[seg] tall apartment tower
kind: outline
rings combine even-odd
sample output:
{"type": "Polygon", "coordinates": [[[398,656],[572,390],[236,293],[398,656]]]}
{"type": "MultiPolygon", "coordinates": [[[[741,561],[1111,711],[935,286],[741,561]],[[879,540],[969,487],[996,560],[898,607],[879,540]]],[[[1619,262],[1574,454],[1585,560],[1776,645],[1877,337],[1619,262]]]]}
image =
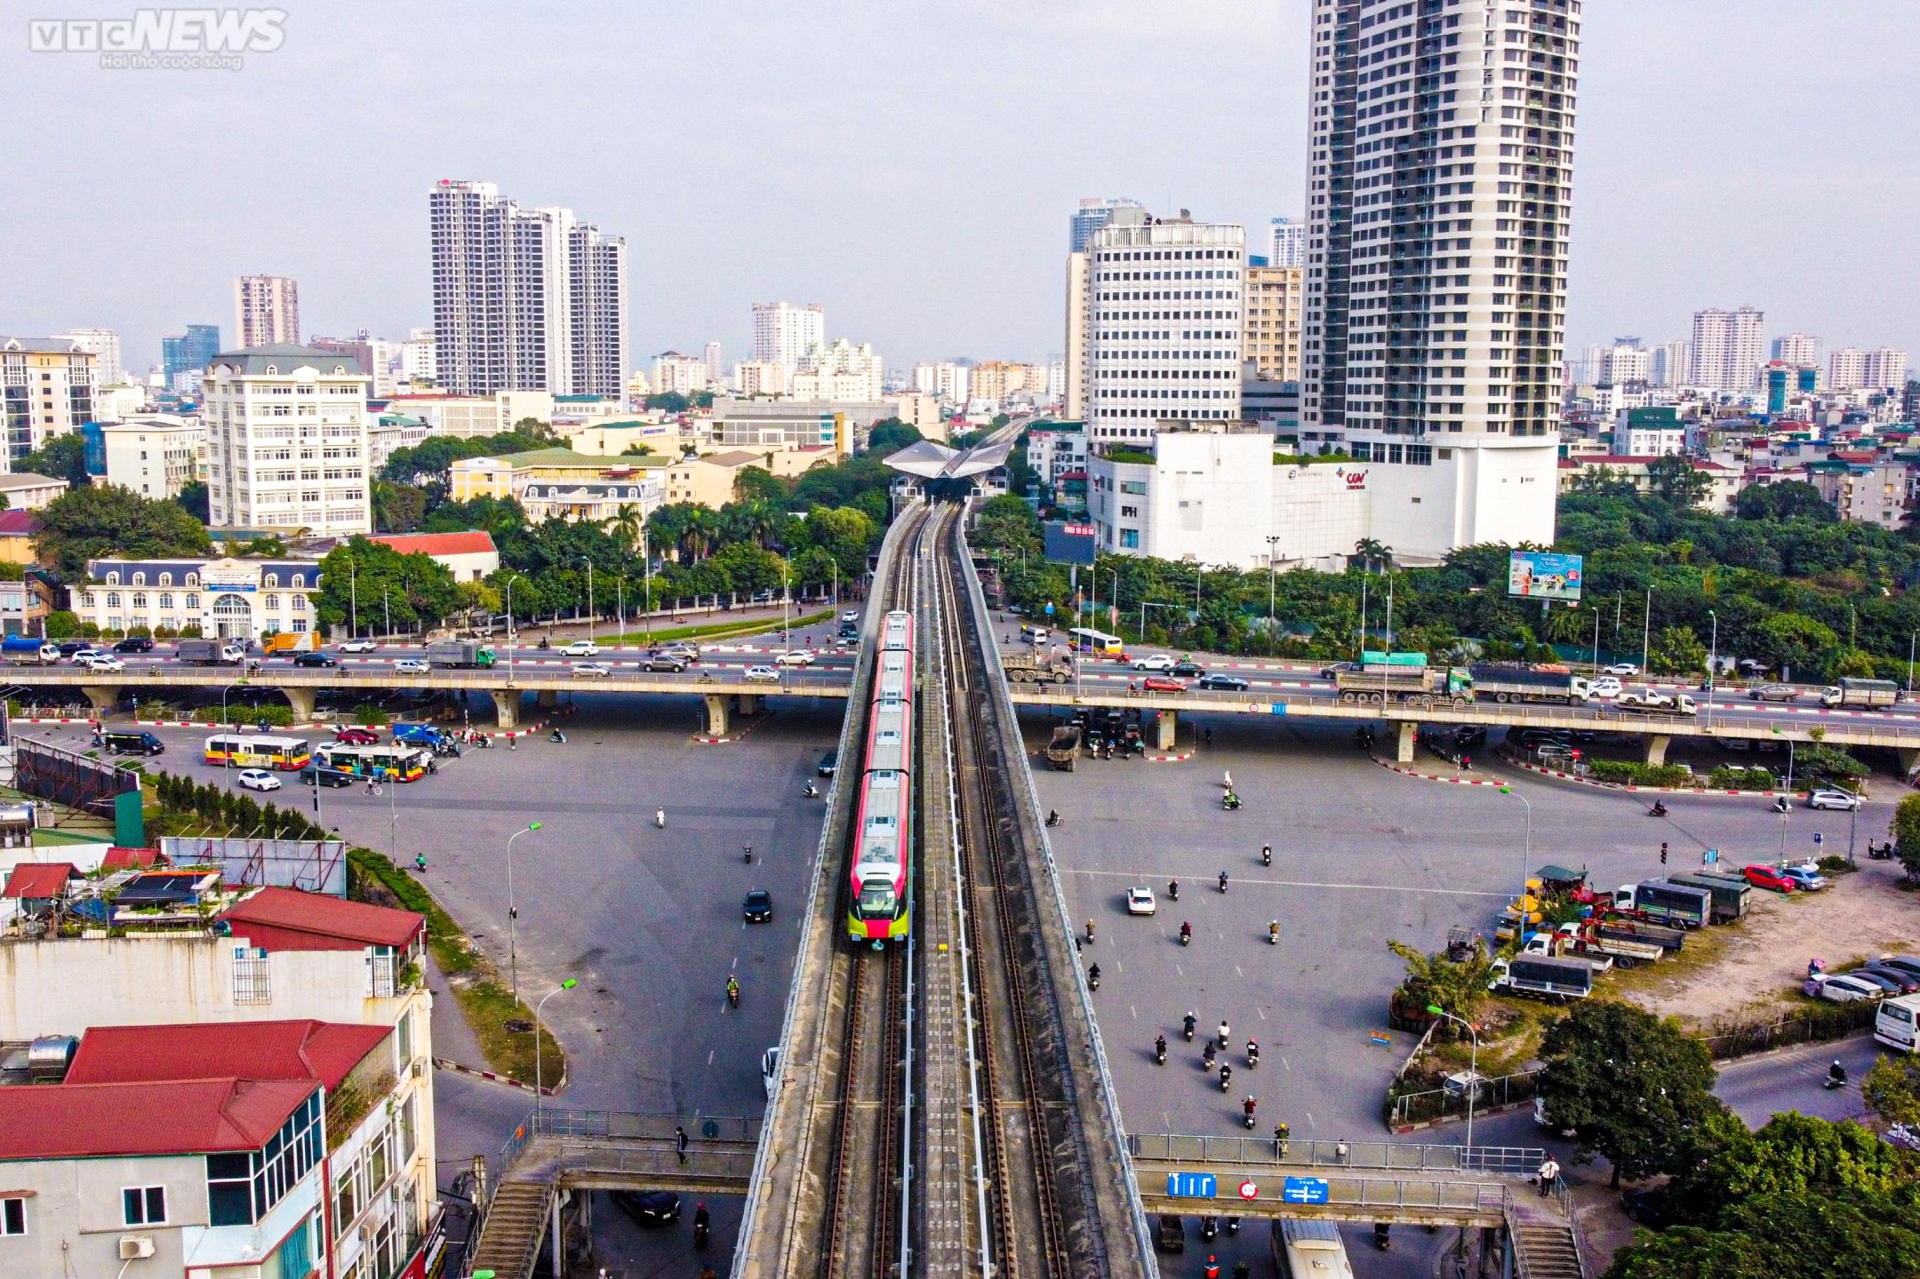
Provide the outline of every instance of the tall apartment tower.
{"type": "Polygon", "coordinates": [[[1240,372],[1247,267],[1243,226],[1195,222],[1184,209],[1174,218],[1154,218],[1143,209],[1118,208],[1106,226],[1095,232],[1086,251],[1085,355],[1085,416],[1090,441],[1148,441],[1161,424],[1197,421],[1234,421],[1241,417],[1240,372]]]}
{"type": "Polygon", "coordinates": [[[1278,267],[1301,267],[1305,264],[1307,225],[1302,219],[1282,216],[1272,218],[1270,224],[1269,266],[1278,267]]]}
{"type": "Polygon", "coordinates": [[[753,304],[754,361],[781,364],[791,371],[801,368],[815,348],[825,346],[824,308],[818,304],[795,305],[784,301],[753,304]]]}
{"type": "Polygon", "coordinates": [[[1742,306],[1733,312],[1711,307],[1695,312],[1693,319],[1691,384],[1702,388],[1722,392],[1739,392],[1754,388],[1761,366],[1761,333],[1765,314],[1752,306],[1742,306]]]}
{"type": "Polygon", "coordinates": [[[1378,463],[1368,477],[1381,536],[1404,554],[1432,558],[1474,541],[1552,541],[1580,19],[1580,0],[1535,0],[1525,8],[1481,0],[1315,0],[1312,10],[1308,242],[1302,425],[1378,463]],[[1381,511],[1404,511],[1404,532],[1382,522],[1381,511]]]}
{"type": "Polygon", "coordinates": [[[1770,343],[1770,360],[1798,367],[1816,367],[1819,363],[1820,339],[1815,335],[1796,332],[1772,339],[1770,343]]]}
{"type": "Polygon", "coordinates": [[[1651,352],[1645,350],[1639,337],[1617,337],[1612,346],[1604,350],[1600,358],[1597,378],[1599,382],[1615,386],[1649,381],[1651,372],[1651,352]]]}
{"type": "Polygon", "coordinates": [[[1259,264],[1257,257],[1247,269],[1244,338],[1244,358],[1254,364],[1261,379],[1297,382],[1301,379],[1301,320],[1303,308],[1303,267],[1259,264]]]}
{"type": "Polygon", "coordinates": [[[1678,387],[1686,384],[1691,374],[1692,364],[1690,341],[1682,339],[1663,343],[1653,350],[1650,372],[1650,381],[1655,385],[1665,387],[1678,387]]]}
{"type": "Polygon", "coordinates": [[[572,227],[569,237],[571,360],[571,394],[623,396],[627,371],[627,248],[623,237],[608,235],[589,223],[572,227]]]}
{"type": "Polygon", "coordinates": [[[296,280],[292,278],[268,275],[239,276],[234,279],[234,300],[237,339],[241,348],[273,344],[298,344],[300,329],[296,280]]]}
{"type": "Polygon", "coordinates": [[[94,371],[97,386],[102,388],[122,383],[123,377],[120,342],[116,331],[102,328],[79,328],[66,330],[52,335],[54,339],[66,341],[95,356],[94,371]]]}

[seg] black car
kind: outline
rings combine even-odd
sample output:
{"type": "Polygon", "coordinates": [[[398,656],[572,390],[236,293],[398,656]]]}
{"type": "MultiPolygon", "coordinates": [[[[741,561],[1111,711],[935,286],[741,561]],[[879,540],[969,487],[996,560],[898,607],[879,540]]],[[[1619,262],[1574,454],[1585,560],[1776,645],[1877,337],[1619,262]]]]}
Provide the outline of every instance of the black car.
{"type": "Polygon", "coordinates": [[[770,893],[762,888],[748,891],[743,901],[743,919],[749,923],[770,922],[773,912],[773,905],[770,893]]]}
{"type": "Polygon", "coordinates": [[[651,1227],[672,1225],[681,1216],[681,1203],[679,1195],[669,1191],[656,1190],[639,1192],[616,1190],[609,1192],[611,1200],[632,1218],[638,1225],[651,1227]]]}
{"type": "Polygon", "coordinates": [[[1168,673],[1174,677],[1196,679],[1204,677],[1205,673],[1204,669],[1190,660],[1182,660],[1174,665],[1168,673]]]}
{"type": "Polygon", "coordinates": [[[682,673],[688,668],[685,659],[669,654],[662,653],[649,656],[640,665],[643,670],[654,672],[682,673]]]}
{"type": "Polygon", "coordinates": [[[1669,1195],[1665,1186],[1626,1191],[1622,1196],[1622,1207],[1629,1220],[1653,1230],[1662,1229],[1670,1224],[1669,1195]]]}
{"type": "Polygon", "coordinates": [[[66,640],[59,642],[58,647],[62,658],[70,658],[81,650],[92,646],[90,641],[82,640],[66,640]]]}
{"type": "Polygon", "coordinates": [[[1320,677],[1324,679],[1334,679],[1337,675],[1359,669],[1358,664],[1348,661],[1333,663],[1321,669],[1320,677]]]}
{"type": "Polygon", "coordinates": [[[339,662],[335,658],[328,654],[320,652],[304,652],[296,655],[293,660],[293,664],[297,667],[310,668],[334,668],[339,666],[339,662]]]}
{"type": "Polygon", "coordinates": [[[1220,674],[1201,675],[1196,686],[1201,689],[1224,691],[1245,691],[1250,687],[1249,680],[1240,677],[1220,674]]]}
{"type": "Polygon", "coordinates": [[[356,779],[354,775],[338,769],[314,765],[301,770],[300,776],[302,781],[309,786],[317,785],[332,788],[348,787],[354,783],[356,779]]]}
{"type": "Polygon", "coordinates": [[[824,753],[818,762],[816,771],[819,776],[831,778],[837,774],[837,751],[829,751],[824,753]]]}
{"type": "Polygon", "coordinates": [[[1899,985],[1899,993],[1906,994],[1920,990],[1920,977],[1900,966],[1886,963],[1873,963],[1846,975],[1865,976],[1870,975],[1885,981],[1891,981],[1899,985]]]}
{"type": "Polygon", "coordinates": [[[155,643],[149,638],[141,636],[132,636],[121,640],[115,643],[112,648],[112,652],[125,654],[132,653],[147,653],[152,651],[155,643]]]}

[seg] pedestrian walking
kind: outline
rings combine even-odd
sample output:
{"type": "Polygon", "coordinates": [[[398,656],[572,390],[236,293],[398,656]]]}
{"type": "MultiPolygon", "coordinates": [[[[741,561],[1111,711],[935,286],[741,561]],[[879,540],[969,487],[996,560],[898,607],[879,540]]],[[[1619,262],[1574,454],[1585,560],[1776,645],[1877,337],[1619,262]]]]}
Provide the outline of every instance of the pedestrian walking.
{"type": "Polygon", "coordinates": [[[1223,770],[1223,780],[1222,784],[1225,791],[1231,793],[1234,789],[1232,780],[1230,770],[1223,770]]]}
{"type": "Polygon", "coordinates": [[[1540,1196],[1545,1197],[1551,1194],[1553,1183],[1559,1177],[1560,1167],[1549,1153],[1540,1166],[1538,1172],[1540,1196]]]}
{"type": "Polygon", "coordinates": [[[689,1144],[689,1139],[683,1127],[676,1125],[674,1132],[676,1147],[679,1163],[683,1165],[687,1164],[687,1152],[689,1144]]]}

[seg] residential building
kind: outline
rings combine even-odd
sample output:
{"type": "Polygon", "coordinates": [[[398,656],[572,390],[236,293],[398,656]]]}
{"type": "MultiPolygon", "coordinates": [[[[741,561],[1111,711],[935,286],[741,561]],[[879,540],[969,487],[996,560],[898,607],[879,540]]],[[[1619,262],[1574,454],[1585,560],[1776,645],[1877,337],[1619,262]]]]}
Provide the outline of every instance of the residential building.
{"type": "Polygon", "coordinates": [[[484,531],[467,532],[376,535],[368,540],[387,546],[401,554],[424,554],[448,569],[456,582],[482,581],[500,568],[499,554],[490,534],[484,531]]]}
{"type": "Polygon", "coordinates": [[[1300,217],[1273,217],[1270,222],[1270,242],[1267,257],[1269,266],[1277,268],[1300,268],[1305,266],[1308,226],[1300,217]]]}
{"type": "Polygon", "coordinates": [[[1633,383],[1645,384],[1651,377],[1651,353],[1645,349],[1637,337],[1615,338],[1614,344],[1602,352],[1596,381],[1618,387],[1633,383]]]}
{"type": "Polygon", "coordinates": [[[1765,314],[1752,306],[1742,306],[1734,311],[1710,308],[1695,312],[1693,320],[1691,385],[1725,393],[1746,391],[1753,387],[1761,365],[1761,335],[1765,314]]]}
{"type": "Polygon", "coordinates": [[[742,397],[764,396],[782,396],[788,394],[791,369],[787,366],[776,363],[755,360],[735,363],[733,375],[733,390],[742,397]]]}
{"type": "Polygon", "coordinates": [[[1085,472],[1088,459],[1086,423],[1072,420],[1051,421],[1041,420],[1028,425],[1026,436],[1028,464],[1034,469],[1043,484],[1051,488],[1060,484],[1062,477],[1069,472],[1085,472]]]}
{"type": "Polygon", "coordinates": [[[585,456],[562,447],[510,455],[472,458],[456,462],[451,469],[451,493],[454,501],[468,501],[477,497],[514,498],[525,508],[530,524],[552,517],[598,523],[619,517],[626,507],[637,507],[644,517],[664,502],[663,471],[669,460],[660,456],[606,458],[585,456]]]}
{"type": "Polygon", "coordinates": [[[705,347],[704,358],[707,365],[710,385],[720,385],[726,380],[721,345],[718,341],[709,341],[705,347]]]}
{"type": "Polygon", "coordinates": [[[753,361],[781,365],[790,370],[799,370],[811,351],[825,344],[824,308],[818,304],[799,305],[779,301],[768,303],[754,303],[752,309],[753,333],[753,361]]]}
{"type": "Polygon", "coordinates": [[[1001,406],[1018,397],[1029,403],[1047,399],[1048,370],[1046,366],[1003,361],[986,361],[973,366],[970,379],[970,398],[1001,406]]]}
{"type": "Polygon", "coordinates": [[[790,393],[795,400],[806,402],[831,401],[880,401],[885,393],[883,362],[869,343],[855,344],[843,337],[828,345],[816,345],[804,355],[801,370],[791,378],[790,393]]]}
{"type": "Polygon", "coordinates": [[[410,388],[421,389],[438,384],[438,366],[434,330],[430,328],[414,328],[402,346],[401,356],[404,381],[410,388]]]}
{"type": "Polygon", "coordinates": [[[1770,360],[1793,366],[1817,366],[1820,362],[1819,356],[1820,340],[1816,335],[1796,332],[1773,338],[1770,343],[1770,360]]]}
{"type": "Polygon", "coordinates": [[[652,382],[655,394],[673,394],[690,395],[708,389],[709,370],[704,359],[669,350],[654,357],[652,382]]]}
{"type": "MultiPolygon", "coordinates": [[[[1639,456],[1610,453],[1583,453],[1558,460],[1558,492],[1563,493],[1576,492],[1585,480],[1596,476],[1614,481],[1631,483],[1637,493],[1646,494],[1654,491],[1650,466],[1662,459],[1655,456],[1639,456]]],[[[1747,485],[1743,470],[1720,463],[1696,459],[1687,459],[1694,471],[1707,477],[1709,485],[1699,509],[1715,514],[1731,515],[1739,492],[1747,485]]]]}
{"type": "Polygon", "coordinates": [[[125,378],[121,355],[120,341],[115,331],[102,328],[76,328],[53,334],[54,340],[69,342],[94,355],[94,371],[97,390],[121,384],[125,378]]]}
{"type": "Polygon", "coordinates": [[[1864,351],[1851,347],[1844,347],[1829,353],[1827,386],[1835,391],[1882,390],[1904,386],[1906,379],[1906,352],[1887,348],[1864,351]]]}
{"type": "Polygon", "coordinates": [[[943,403],[956,408],[963,407],[972,397],[971,382],[972,362],[947,361],[936,363],[915,365],[914,384],[916,391],[937,396],[943,403]]]}
{"type": "Polygon", "coordinates": [[[87,583],[75,586],[71,593],[76,615],[106,631],[123,633],[138,627],[175,634],[194,626],[206,637],[257,639],[264,635],[307,632],[313,628],[312,597],[319,587],[320,573],[314,561],[235,559],[144,560],[111,558],[88,561],[87,583]]]}
{"type": "Polygon", "coordinates": [[[679,416],[650,411],[640,415],[630,414],[620,418],[596,418],[588,420],[564,420],[556,423],[555,431],[574,452],[591,457],[619,457],[639,446],[656,453],[678,455],[685,444],[693,442],[679,416]]]}
{"type": "Polygon", "coordinates": [[[69,490],[70,485],[67,479],[40,475],[30,472],[0,472],[0,498],[4,498],[7,510],[35,511],[43,508],[69,490]]]}
{"type": "Polygon", "coordinates": [[[1262,380],[1299,382],[1301,375],[1300,341],[1304,296],[1303,268],[1299,266],[1259,265],[1257,259],[1246,270],[1246,311],[1244,357],[1255,365],[1262,380]]]}
{"type": "MultiPolygon", "coordinates": [[[[35,564],[39,558],[36,540],[43,526],[32,511],[10,507],[0,510],[0,562],[25,566],[35,564]]],[[[1,591],[17,583],[0,582],[1,591]]],[[[17,613],[22,605],[16,603],[12,611],[17,613]]]]}
{"type": "Polygon", "coordinates": [[[942,413],[939,399],[934,395],[915,392],[906,392],[889,398],[896,407],[895,415],[904,423],[919,431],[923,438],[944,441],[948,436],[947,422],[942,413]]]}
{"type": "Polygon", "coordinates": [[[1835,390],[1855,390],[1867,385],[1865,352],[1849,346],[1829,352],[1826,385],[1835,390]]]}
{"type": "Polygon", "coordinates": [[[208,430],[210,521],[212,527],[309,531],[314,535],[339,537],[372,531],[366,410],[369,379],[351,358],[291,345],[259,347],[221,354],[209,365],[204,386],[204,415],[208,430]]]}
{"type": "Polygon", "coordinates": [[[398,394],[388,398],[388,408],[419,418],[426,423],[428,434],[464,438],[495,435],[509,431],[528,419],[544,424],[552,422],[556,415],[556,397],[548,391],[502,391],[485,397],[461,396],[440,392],[398,394]]]}
{"type": "Polygon", "coordinates": [[[8,459],[16,460],[38,449],[55,436],[78,430],[82,423],[92,420],[97,381],[94,353],[73,339],[0,337],[0,406],[4,407],[8,459]]]}
{"type": "Polygon", "coordinates": [[[296,280],[271,274],[235,277],[234,290],[237,346],[241,348],[270,345],[296,345],[301,341],[296,280]]]}
{"type": "Polygon", "coordinates": [[[1869,452],[1862,455],[1838,455],[1806,463],[1803,476],[1835,510],[1842,521],[1874,524],[1893,530],[1905,526],[1912,469],[1907,462],[1888,459],[1869,452]]]}
{"type": "Polygon", "coordinates": [[[1299,381],[1262,377],[1252,359],[1243,364],[1241,385],[1242,417],[1274,437],[1276,447],[1286,447],[1300,453],[1317,454],[1339,451],[1344,441],[1338,432],[1322,429],[1309,435],[1302,431],[1300,417],[1302,390],[1299,381]]]}
{"type": "Polygon", "coordinates": [[[95,392],[93,420],[102,423],[121,421],[148,411],[150,403],[149,389],[144,383],[123,381],[117,384],[97,387],[95,392]]]}
{"type": "Polygon", "coordinates": [[[1127,198],[1086,197],[1081,199],[1078,208],[1070,217],[1070,254],[1084,253],[1091,244],[1094,234],[1110,222],[1118,209],[1140,210],[1144,207],[1137,201],[1127,198]]]}
{"type": "Polygon", "coordinates": [[[1174,218],[1155,218],[1142,209],[1119,209],[1089,244],[1086,417],[1093,442],[1151,439],[1160,422],[1231,421],[1240,418],[1239,389],[1246,261],[1242,226],[1196,222],[1184,209],[1174,218]]]}
{"type": "Polygon", "coordinates": [[[1692,343],[1687,340],[1676,340],[1659,345],[1651,352],[1650,373],[1649,381],[1655,386],[1676,388],[1686,384],[1691,376],[1692,366],[1692,343]]]}
{"type": "Polygon", "coordinates": [[[367,451],[369,475],[377,476],[383,470],[395,452],[401,449],[417,447],[430,437],[431,431],[424,419],[397,412],[380,413],[368,424],[367,451]]]}
{"type": "Polygon", "coordinates": [[[1462,14],[1350,0],[1317,0],[1312,18],[1308,235],[1302,433],[1341,432],[1353,454],[1374,462],[1368,481],[1377,533],[1404,561],[1431,561],[1462,545],[1495,541],[1552,543],[1554,536],[1554,468],[1559,432],[1579,22],[1576,0],[1540,0],[1527,8],[1476,10],[1472,22],[1487,38],[1461,36],[1462,14]]]}
{"type": "Polygon", "coordinates": [[[1905,387],[1907,371],[1907,353],[1903,350],[1879,348],[1867,353],[1864,370],[1866,387],[1878,390],[1895,390],[1905,387]]]}
{"type": "Polygon", "coordinates": [[[670,463],[664,470],[664,500],[667,504],[690,502],[716,510],[739,497],[737,485],[741,472],[750,467],[761,469],[779,478],[795,478],[815,466],[834,463],[836,455],[829,446],[811,445],[799,448],[760,451],[734,450],[707,454],[670,463]]]}
{"type": "Polygon", "coordinates": [[[162,373],[166,389],[177,391],[195,391],[206,367],[221,349],[218,325],[188,325],[182,335],[162,338],[162,373]]]}
{"type": "Polygon", "coordinates": [[[582,223],[570,226],[567,240],[569,288],[569,370],[563,384],[546,387],[557,394],[621,396],[627,367],[628,265],[625,237],[607,234],[594,225],[582,223]]]}
{"type": "Polygon", "coordinates": [[[1613,454],[1649,458],[1685,451],[1686,427],[1672,407],[1634,407],[1621,409],[1615,419],[1611,434],[1613,454]]]}
{"type": "Polygon", "coordinates": [[[105,479],[149,499],[172,498],[197,478],[202,450],[207,446],[208,432],[203,422],[172,415],[156,415],[101,426],[105,455],[105,479]]]}

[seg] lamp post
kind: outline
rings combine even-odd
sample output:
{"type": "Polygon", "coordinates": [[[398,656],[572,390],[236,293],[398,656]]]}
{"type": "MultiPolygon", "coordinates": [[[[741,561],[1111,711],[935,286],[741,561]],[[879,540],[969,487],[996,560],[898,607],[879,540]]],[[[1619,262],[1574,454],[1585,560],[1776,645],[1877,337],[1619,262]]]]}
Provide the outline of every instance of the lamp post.
{"type": "Polygon", "coordinates": [[[1271,630],[1275,620],[1275,555],[1274,548],[1281,538],[1277,536],[1269,535],[1266,539],[1269,549],[1269,643],[1272,639],[1271,630]]]}
{"type": "Polygon", "coordinates": [[[1920,631],[1910,632],[1909,669],[1906,684],[1906,690],[1910,695],[1913,690],[1913,683],[1915,659],[1915,639],[1920,636],[1920,631]]]}
{"type": "Polygon", "coordinates": [[[517,908],[514,897],[512,852],[513,842],[523,835],[537,831],[541,828],[541,822],[535,821],[509,837],[506,847],[509,899],[510,966],[512,993],[518,1001],[517,976],[517,908]]]}
{"type": "MultiPolygon", "coordinates": [[[[536,1105],[536,1115],[542,1108],[543,1092],[542,1057],[540,1040],[544,1005],[547,1000],[560,993],[574,988],[578,984],[575,978],[567,978],[555,989],[539,1000],[535,1008],[536,1105]]],[[[1469,1147],[1471,1144],[1470,1135],[1471,1127],[1469,1121],[1469,1147]]],[[[538,1121],[534,1127],[538,1131],[538,1121]]]]}
{"type": "Polygon", "coordinates": [[[1717,661],[1717,611],[1709,609],[1711,624],[1710,652],[1707,675],[1707,726],[1711,727],[1714,698],[1715,677],[1717,661]]]}
{"type": "Polygon", "coordinates": [[[589,607],[588,614],[589,632],[588,639],[591,644],[594,638],[594,616],[593,563],[589,557],[583,556],[583,560],[587,564],[589,581],[589,607]]]}
{"type": "Polygon", "coordinates": [[[651,644],[652,603],[651,599],[650,578],[651,568],[649,534],[644,522],[641,529],[642,539],[643,569],[643,613],[646,619],[645,627],[648,643],[651,644]]]}
{"type": "Polygon", "coordinates": [[[515,681],[515,662],[517,646],[512,598],[512,586],[519,577],[519,573],[511,573],[505,584],[507,615],[507,639],[509,663],[508,686],[513,688],[515,681]]]}
{"type": "Polygon", "coordinates": [[[1521,940],[1526,925],[1524,903],[1527,896],[1528,870],[1530,865],[1531,809],[1529,801],[1510,787],[1504,785],[1499,788],[1500,793],[1519,798],[1525,807],[1525,831],[1524,835],[1522,873],[1519,895],[1516,904],[1519,916],[1516,922],[1515,933],[1516,942],[1521,940]]]}
{"type": "Polygon", "coordinates": [[[1427,1011],[1431,1014],[1457,1023],[1468,1029],[1472,1042],[1469,1076],[1467,1091],[1466,1150],[1469,1160],[1473,1147],[1473,1128],[1474,1104],[1479,1087],[1479,1078],[1477,1072],[1477,1028],[1462,1018],[1445,1011],[1437,1005],[1427,1005],[1427,1011]]]}
{"type": "MultiPolygon", "coordinates": [[[[229,720],[227,710],[227,693],[239,684],[228,684],[222,691],[222,705],[221,720],[224,728],[237,734],[237,730],[229,720]]],[[[229,789],[231,789],[232,764],[233,750],[231,741],[228,748],[223,754],[223,772],[229,789]]],[[[100,719],[104,725],[104,714],[100,719]]],[[[318,783],[316,778],[316,793],[318,789],[318,783]]]]}
{"type": "Polygon", "coordinates": [[[350,556],[349,566],[350,570],[350,617],[349,622],[350,638],[357,638],[357,562],[350,556]]]}
{"type": "Polygon", "coordinates": [[[1650,640],[1651,586],[1646,590],[1646,601],[1643,622],[1643,638],[1641,672],[1643,676],[1650,678],[1651,673],[1650,660],[1650,640]]]}

